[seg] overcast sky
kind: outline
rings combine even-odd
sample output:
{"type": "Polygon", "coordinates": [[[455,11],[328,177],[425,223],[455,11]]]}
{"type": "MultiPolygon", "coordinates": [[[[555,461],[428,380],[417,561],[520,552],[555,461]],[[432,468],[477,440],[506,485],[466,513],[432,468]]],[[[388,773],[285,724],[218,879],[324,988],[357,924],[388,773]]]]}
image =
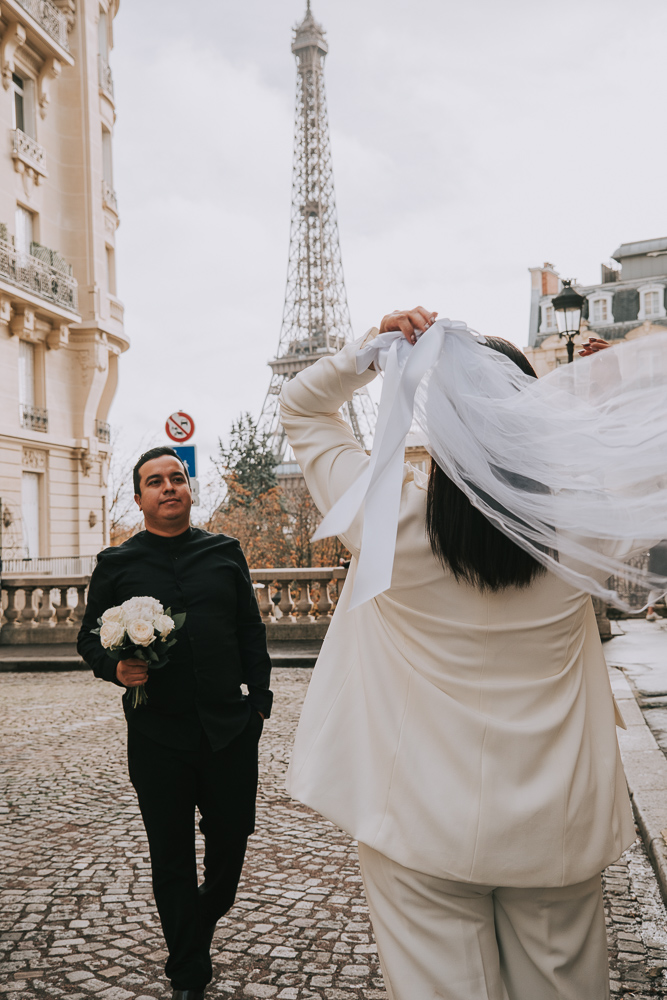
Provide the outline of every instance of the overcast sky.
{"type": "MultiPolygon", "coordinates": [[[[667,5],[664,0],[504,0],[312,0],[313,12],[328,32],[329,52],[325,67],[342,256],[354,330],[360,335],[390,310],[419,304],[525,346],[527,342],[530,290],[528,268],[551,260],[562,275],[592,284],[619,243],[667,235],[665,188],[667,145],[664,120],[667,5]]],[[[114,135],[115,181],[122,221],[117,237],[118,283],[132,348],[122,357],[120,382],[110,419],[130,451],[149,438],[162,442],[165,417],[183,408],[195,417],[200,460],[206,457],[242,410],[259,415],[269,381],[267,362],[277,348],[287,267],[296,66],[290,49],[292,28],[305,14],[305,0],[198,0],[122,0],[115,22],[112,58],[118,117],[114,135]]]]}

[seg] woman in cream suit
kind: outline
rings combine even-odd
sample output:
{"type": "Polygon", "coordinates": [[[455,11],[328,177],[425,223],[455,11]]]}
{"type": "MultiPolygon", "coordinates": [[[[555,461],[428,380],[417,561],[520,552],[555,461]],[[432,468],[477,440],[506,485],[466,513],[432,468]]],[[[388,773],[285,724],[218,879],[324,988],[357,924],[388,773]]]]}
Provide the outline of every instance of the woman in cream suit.
{"type": "MultiPolygon", "coordinates": [[[[350,595],[361,542],[360,517],[341,539],[353,555],[350,573],[315,669],[297,733],[287,784],[291,795],[322,813],[358,841],[361,868],[387,989],[392,1000],[602,1000],[610,995],[600,872],[634,840],[634,826],[615,734],[615,709],[590,597],[536,564],[462,499],[484,525],[470,519],[436,468],[431,477],[431,542],[426,532],[430,477],[405,463],[391,588],[349,612],[350,595]],[[456,505],[462,536],[449,532],[448,511],[433,510],[443,495],[456,505]],[[448,532],[455,549],[453,571],[446,554],[448,532]]],[[[355,353],[379,332],[372,329],[365,338],[303,371],[282,389],[282,422],[314,500],[324,514],[366,469],[369,459],[338,410],[377,373],[356,374],[355,353]]],[[[401,329],[409,340],[436,316],[421,309],[384,317],[380,331],[401,329]]],[[[513,345],[490,343],[520,363],[528,363],[513,345]]]]}

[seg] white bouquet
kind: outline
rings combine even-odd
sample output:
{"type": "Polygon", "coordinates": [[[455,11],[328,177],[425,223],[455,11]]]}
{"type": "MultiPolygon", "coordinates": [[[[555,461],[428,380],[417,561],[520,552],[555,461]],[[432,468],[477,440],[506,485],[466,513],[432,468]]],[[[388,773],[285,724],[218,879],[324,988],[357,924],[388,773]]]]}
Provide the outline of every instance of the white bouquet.
{"type": "MultiPolygon", "coordinates": [[[[102,645],[110,657],[118,662],[130,658],[137,658],[146,662],[149,669],[160,669],[168,663],[168,649],[177,642],[173,633],[182,627],[186,617],[185,613],[171,615],[171,608],[165,612],[161,603],[152,597],[133,597],[121,605],[107,609],[98,620],[99,628],[92,630],[93,634],[99,634],[102,645]]],[[[143,684],[132,689],[130,700],[134,708],[148,700],[143,684]]]]}

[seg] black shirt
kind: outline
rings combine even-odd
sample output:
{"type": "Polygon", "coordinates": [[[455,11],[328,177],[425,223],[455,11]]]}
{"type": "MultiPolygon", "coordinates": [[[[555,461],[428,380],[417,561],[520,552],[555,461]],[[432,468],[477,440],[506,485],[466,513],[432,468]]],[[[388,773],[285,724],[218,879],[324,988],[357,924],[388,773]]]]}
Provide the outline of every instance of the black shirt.
{"type": "Polygon", "coordinates": [[[91,578],[87,605],[78,639],[78,651],[97,677],[116,683],[116,663],[101,646],[99,635],[90,634],[104,611],[132,597],[152,596],[173,613],[186,612],[185,624],[176,632],[177,642],[169,651],[169,663],[161,669],[150,671],[146,685],[147,705],[131,708],[128,688],[122,700],[128,724],[164,745],[197,750],[203,730],[214,751],[226,745],[245,727],[252,707],[268,718],[273,697],[269,687],[271,665],[266,645],[265,627],[260,615],[245,557],[237,540],[223,534],[213,534],[191,527],[176,537],[164,537],[143,530],[118,547],[102,550],[91,578]],[[241,684],[247,685],[248,696],[243,695],[241,684]]]}

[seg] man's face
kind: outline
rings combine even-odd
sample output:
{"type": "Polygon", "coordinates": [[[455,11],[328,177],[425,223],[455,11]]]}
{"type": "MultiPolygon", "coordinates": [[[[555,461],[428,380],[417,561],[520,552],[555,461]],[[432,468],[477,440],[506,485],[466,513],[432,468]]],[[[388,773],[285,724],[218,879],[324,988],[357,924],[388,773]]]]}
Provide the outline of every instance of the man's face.
{"type": "Polygon", "coordinates": [[[176,457],[165,455],[146,462],[139,470],[140,482],[140,493],[135,495],[135,500],[143,513],[147,527],[162,528],[168,531],[178,526],[182,522],[185,528],[189,522],[192,497],[189,484],[182,464],[176,457]]]}

